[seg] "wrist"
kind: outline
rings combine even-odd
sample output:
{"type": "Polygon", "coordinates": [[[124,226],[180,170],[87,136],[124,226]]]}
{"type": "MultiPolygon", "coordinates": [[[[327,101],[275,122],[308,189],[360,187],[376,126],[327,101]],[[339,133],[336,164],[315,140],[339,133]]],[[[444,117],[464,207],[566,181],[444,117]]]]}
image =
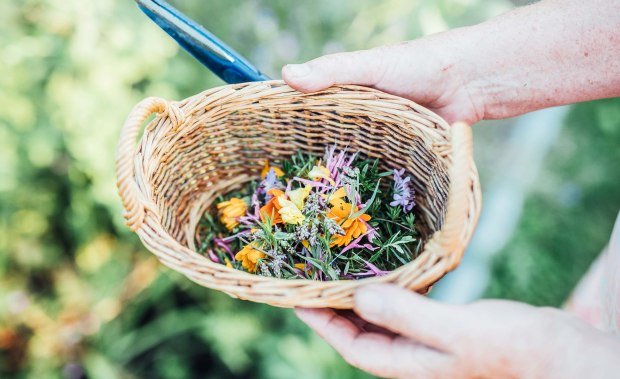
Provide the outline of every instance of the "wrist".
{"type": "Polygon", "coordinates": [[[415,51],[419,58],[423,57],[427,64],[434,68],[430,71],[433,84],[433,93],[439,95],[427,104],[433,109],[442,109],[443,115],[449,122],[462,121],[473,123],[485,118],[486,112],[485,96],[480,91],[480,87],[476,86],[477,71],[472,69],[474,60],[471,56],[471,50],[464,47],[469,43],[470,27],[464,27],[429,36],[409,42],[411,51],[415,51]]]}
{"type": "Polygon", "coordinates": [[[451,84],[452,88],[445,89],[447,93],[459,99],[454,101],[460,104],[469,104],[476,121],[489,118],[489,112],[488,87],[489,83],[482,73],[480,56],[473,41],[477,41],[479,25],[475,25],[451,30],[436,36],[441,41],[436,41],[435,45],[441,46],[441,51],[437,53],[442,59],[441,72],[447,75],[446,82],[451,84]]]}
{"type": "Polygon", "coordinates": [[[542,364],[539,373],[541,377],[556,378],[604,378],[612,376],[620,370],[620,362],[618,358],[620,354],[620,341],[615,335],[603,332],[587,324],[568,313],[555,309],[544,309],[547,321],[544,329],[547,337],[538,349],[533,349],[533,355],[541,358],[542,364]]]}
{"type": "MultiPolygon", "coordinates": [[[[541,20],[536,21],[533,5],[517,9],[482,23],[453,30],[446,33],[447,45],[464,88],[469,95],[481,119],[500,119],[514,116],[549,106],[548,89],[551,85],[546,81],[557,81],[554,70],[539,63],[541,59],[546,62],[545,58],[539,57],[523,47],[530,45],[524,34],[529,32],[520,24],[530,23],[532,28],[538,27],[541,20]]],[[[544,49],[544,45],[533,43],[529,50],[544,49]]]]}
{"type": "Polygon", "coordinates": [[[491,20],[480,24],[452,30],[446,33],[447,47],[448,52],[454,65],[454,73],[459,77],[463,89],[468,95],[474,108],[480,119],[498,119],[507,118],[534,110],[538,106],[534,103],[539,96],[537,86],[528,82],[527,68],[515,63],[519,60],[515,55],[523,54],[520,50],[505,48],[512,44],[511,38],[498,27],[495,21],[491,20]]]}

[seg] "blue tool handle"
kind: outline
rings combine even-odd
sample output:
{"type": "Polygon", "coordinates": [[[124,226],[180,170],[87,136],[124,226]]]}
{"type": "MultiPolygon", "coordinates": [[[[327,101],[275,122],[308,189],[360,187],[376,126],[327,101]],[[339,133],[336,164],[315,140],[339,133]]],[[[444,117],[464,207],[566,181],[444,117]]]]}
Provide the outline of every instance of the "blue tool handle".
{"type": "Polygon", "coordinates": [[[201,26],[163,0],[136,0],[141,10],[159,26],[173,38],[188,52],[209,69],[226,82],[231,84],[246,82],[270,80],[239,54],[201,26]]]}

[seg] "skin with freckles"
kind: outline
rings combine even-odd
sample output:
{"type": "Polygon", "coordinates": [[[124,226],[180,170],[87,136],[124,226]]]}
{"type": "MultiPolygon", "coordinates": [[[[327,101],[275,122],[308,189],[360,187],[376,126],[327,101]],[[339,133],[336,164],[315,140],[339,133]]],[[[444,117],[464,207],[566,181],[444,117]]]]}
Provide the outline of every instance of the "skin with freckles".
{"type": "MultiPolygon", "coordinates": [[[[458,29],[395,45],[354,52],[327,55],[302,64],[284,66],[282,77],[292,87],[304,92],[311,92],[337,84],[355,84],[369,86],[410,99],[431,109],[450,122],[505,118],[548,107],[602,98],[620,96],[620,0],[544,0],[531,6],[523,7],[478,25],[458,29]]],[[[442,304],[393,286],[374,285],[361,288],[356,294],[354,314],[326,309],[296,309],[297,315],[339,352],[351,364],[378,376],[402,378],[611,378],[620,376],[620,339],[612,334],[600,332],[565,312],[506,301],[485,300],[462,306],[442,304]]]]}

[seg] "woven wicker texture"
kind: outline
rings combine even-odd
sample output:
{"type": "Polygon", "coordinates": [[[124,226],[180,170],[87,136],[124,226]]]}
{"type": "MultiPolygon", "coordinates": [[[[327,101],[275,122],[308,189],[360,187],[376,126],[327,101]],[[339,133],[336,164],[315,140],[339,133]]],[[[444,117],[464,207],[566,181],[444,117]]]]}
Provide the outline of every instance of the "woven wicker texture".
{"type": "Polygon", "coordinates": [[[317,307],[352,308],[352,294],[358,286],[373,282],[393,283],[422,293],[458,264],[473,232],[480,212],[481,200],[478,176],[473,160],[471,127],[460,122],[450,126],[434,113],[408,100],[360,86],[337,86],[312,94],[300,94],[279,80],[225,86],[208,90],[179,102],[171,102],[157,98],[148,98],[139,103],[129,115],[121,132],[117,155],[118,189],[124,205],[127,223],[145,245],[165,265],[182,273],[198,284],[224,292],[234,297],[286,307],[317,307]],[[321,156],[325,148],[334,144],[371,158],[379,158],[383,169],[404,168],[413,178],[417,204],[415,208],[424,242],[421,254],[412,262],[386,275],[366,279],[323,282],[307,280],[287,280],[264,277],[228,268],[196,252],[198,222],[217,196],[228,192],[259,176],[265,159],[275,164],[300,151],[321,156]],[[156,117],[148,124],[136,148],[136,140],[145,122],[153,113],[156,117]]]}

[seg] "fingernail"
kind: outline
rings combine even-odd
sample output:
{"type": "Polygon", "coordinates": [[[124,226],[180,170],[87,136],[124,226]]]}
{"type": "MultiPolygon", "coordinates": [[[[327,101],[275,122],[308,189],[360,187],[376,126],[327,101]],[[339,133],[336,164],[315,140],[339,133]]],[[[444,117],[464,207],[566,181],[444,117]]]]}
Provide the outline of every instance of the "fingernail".
{"type": "Polygon", "coordinates": [[[286,65],[285,69],[286,69],[287,73],[296,78],[300,78],[309,75],[312,70],[310,66],[310,65],[303,63],[305,64],[292,64],[286,65]]]}
{"type": "Polygon", "coordinates": [[[379,290],[373,286],[365,286],[356,291],[355,298],[356,307],[362,314],[376,314],[380,313],[383,308],[384,304],[383,296],[379,290]]]}

